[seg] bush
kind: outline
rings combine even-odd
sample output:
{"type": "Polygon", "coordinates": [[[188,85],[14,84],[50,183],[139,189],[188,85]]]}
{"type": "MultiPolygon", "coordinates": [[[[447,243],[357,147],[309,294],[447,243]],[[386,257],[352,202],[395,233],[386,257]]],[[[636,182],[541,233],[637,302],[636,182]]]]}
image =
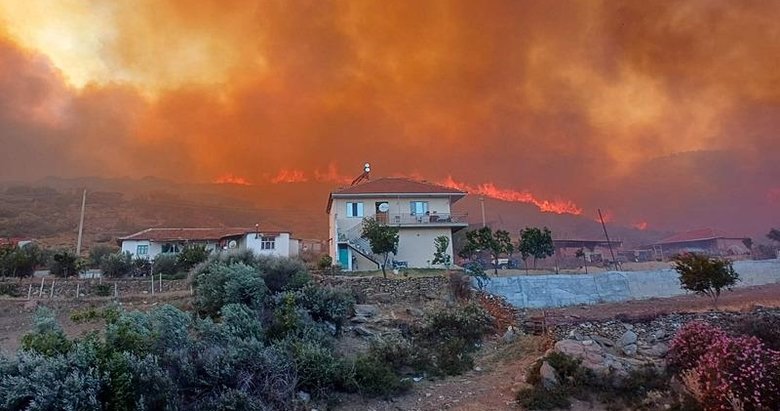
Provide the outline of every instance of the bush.
{"type": "Polygon", "coordinates": [[[690,322],[681,328],[673,338],[669,346],[669,351],[667,355],[667,361],[670,367],[676,372],[683,371],[696,367],[700,359],[709,348],[712,343],[717,339],[725,337],[725,333],[719,328],[708,323],[700,322],[690,322]]]}
{"type": "Polygon", "coordinates": [[[683,289],[687,290],[710,297],[715,307],[722,289],[729,289],[739,280],[739,276],[734,270],[731,262],[725,259],[713,258],[704,255],[693,253],[687,253],[673,257],[674,269],[679,273],[679,278],[683,289]]]}
{"type": "Polygon", "coordinates": [[[90,248],[87,261],[88,261],[89,267],[96,268],[100,268],[103,261],[106,257],[112,254],[122,253],[114,247],[106,245],[96,245],[90,248]]]}
{"type": "Polygon", "coordinates": [[[177,256],[177,268],[181,271],[188,271],[195,266],[207,260],[211,251],[206,249],[206,246],[202,244],[191,244],[184,247],[181,252],[177,256]]]}
{"type": "Polygon", "coordinates": [[[119,253],[114,253],[103,256],[99,266],[105,276],[114,278],[129,275],[133,268],[133,262],[132,255],[128,252],[117,252],[119,253]]]}
{"type": "Polygon", "coordinates": [[[47,308],[43,307],[39,307],[36,311],[33,321],[34,325],[33,332],[23,336],[21,342],[21,346],[23,350],[36,352],[45,356],[52,356],[65,354],[71,350],[71,344],[67,339],[62,329],[56,320],[53,312],[47,308]]]}
{"type": "Polygon", "coordinates": [[[313,320],[329,322],[333,324],[338,332],[352,313],[355,302],[354,298],[350,292],[342,289],[326,287],[319,287],[312,284],[308,284],[298,291],[294,292],[296,305],[307,310],[313,320]]]}
{"type": "Polygon", "coordinates": [[[80,257],[67,250],[61,250],[54,253],[49,264],[49,269],[52,274],[58,277],[66,277],[79,274],[81,272],[86,268],[86,261],[80,257]]]}
{"type": "Polygon", "coordinates": [[[695,369],[699,376],[699,381],[702,396],[700,400],[705,409],[729,409],[740,403],[743,409],[758,410],[780,410],[780,352],[769,350],[755,337],[740,337],[732,338],[720,334],[712,343],[700,359],[695,369]]]}
{"type": "Polygon", "coordinates": [[[228,266],[218,262],[212,262],[196,271],[196,294],[194,304],[197,310],[204,315],[217,316],[224,305],[234,303],[244,304],[253,309],[259,309],[263,304],[267,291],[266,285],[255,268],[239,263],[233,264],[228,266]]]}
{"type": "Polygon", "coordinates": [[[177,263],[177,256],[173,254],[160,254],[155,257],[152,264],[152,271],[153,275],[166,274],[174,274],[179,271],[177,263]]]}
{"type": "Polygon", "coordinates": [[[109,283],[98,283],[100,284],[95,284],[91,286],[91,288],[97,296],[105,297],[113,295],[113,290],[114,286],[109,283]]]}
{"type": "Polygon", "coordinates": [[[266,285],[271,293],[275,293],[283,291],[300,289],[312,280],[305,265],[301,260],[271,256],[257,256],[255,266],[260,273],[266,285]]]}
{"type": "Polygon", "coordinates": [[[330,271],[330,270],[333,265],[333,260],[331,256],[329,255],[322,255],[318,261],[317,266],[319,269],[326,272],[330,271]]]}
{"type": "Polygon", "coordinates": [[[371,396],[381,396],[387,398],[401,393],[407,390],[411,387],[411,381],[408,379],[402,380],[394,373],[392,368],[385,362],[371,355],[359,355],[354,363],[354,385],[357,391],[364,395],[371,396]]]}
{"type": "Polygon", "coordinates": [[[6,283],[0,283],[0,295],[5,295],[11,297],[19,297],[21,294],[18,284],[6,283]]]}
{"type": "Polygon", "coordinates": [[[780,352],[780,315],[768,313],[763,314],[752,314],[746,317],[740,319],[731,324],[732,328],[736,333],[757,337],[769,348],[780,352]]]}
{"type": "Polygon", "coordinates": [[[481,341],[482,336],[492,331],[494,326],[492,317],[480,306],[474,303],[452,309],[446,309],[430,313],[426,317],[423,325],[418,332],[420,338],[429,341],[445,341],[458,338],[463,339],[466,344],[473,346],[481,341]]]}
{"type": "Polygon", "coordinates": [[[345,387],[347,382],[351,379],[350,371],[343,360],[336,357],[330,349],[312,341],[297,341],[292,343],[292,352],[296,367],[299,380],[298,384],[300,388],[306,391],[322,394],[339,387],[345,387]]]}
{"type": "Polygon", "coordinates": [[[0,246],[0,275],[4,276],[21,277],[25,277],[32,276],[37,266],[44,262],[43,252],[36,244],[28,244],[21,247],[11,246],[0,246]]]}
{"type": "Polygon", "coordinates": [[[569,397],[569,392],[563,387],[559,387],[549,390],[539,385],[532,386],[534,387],[521,389],[517,394],[516,398],[519,405],[530,410],[549,410],[570,408],[571,404],[569,397]]]}

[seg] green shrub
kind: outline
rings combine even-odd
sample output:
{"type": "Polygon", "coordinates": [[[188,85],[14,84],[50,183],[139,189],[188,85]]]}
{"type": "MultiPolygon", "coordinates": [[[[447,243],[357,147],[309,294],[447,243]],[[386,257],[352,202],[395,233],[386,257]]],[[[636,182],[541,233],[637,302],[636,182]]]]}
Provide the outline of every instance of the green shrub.
{"type": "Polygon", "coordinates": [[[322,255],[318,261],[317,266],[320,270],[327,271],[331,270],[330,269],[333,265],[333,260],[331,256],[329,255],[322,255]]]}
{"type": "Polygon", "coordinates": [[[461,339],[468,345],[472,346],[480,342],[482,337],[493,330],[493,321],[489,314],[478,304],[470,304],[452,309],[446,309],[430,313],[426,316],[424,324],[418,331],[418,337],[426,341],[443,342],[452,339],[461,339]]]}
{"type": "Polygon", "coordinates": [[[21,295],[18,284],[8,283],[0,283],[0,295],[5,295],[11,297],[18,297],[21,295]]]}
{"type": "Polygon", "coordinates": [[[72,346],[71,342],[67,339],[61,327],[57,321],[52,311],[44,307],[39,307],[36,311],[33,321],[34,325],[32,332],[23,336],[21,340],[21,346],[23,350],[36,352],[46,356],[52,356],[69,352],[72,346]]]}
{"type": "Polygon", "coordinates": [[[90,248],[87,260],[90,267],[95,268],[100,268],[103,261],[108,255],[114,254],[119,252],[116,247],[111,246],[103,244],[99,244],[90,248]]]}
{"type": "Polygon", "coordinates": [[[569,394],[566,389],[561,387],[549,390],[545,389],[540,385],[536,385],[532,387],[521,389],[517,394],[516,398],[519,404],[526,409],[533,410],[549,410],[570,408],[571,404],[569,398],[569,394]]]}
{"type": "Polygon", "coordinates": [[[473,345],[461,338],[453,338],[443,341],[428,349],[428,353],[431,361],[430,371],[435,374],[443,376],[450,375],[458,375],[473,368],[474,364],[470,352],[474,351],[473,345]]]}
{"type": "Polygon", "coordinates": [[[104,297],[113,295],[113,291],[114,287],[111,283],[100,283],[99,284],[95,284],[91,286],[91,290],[98,296],[104,297]]]}
{"type": "Polygon", "coordinates": [[[326,321],[336,325],[337,333],[352,313],[355,302],[353,295],[348,291],[342,289],[327,287],[321,287],[309,284],[294,293],[296,304],[308,311],[313,320],[318,321],[326,321]]]}
{"type": "Polygon", "coordinates": [[[103,256],[99,266],[105,276],[113,278],[126,276],[126,275],[130,274],[133,268],[133,262],[132,255],[128,252],[118,252],[103,256]]]}
{"type": "Polygon", "coordinates": [[[299,289],[310,282],[311,278],[305,265],[302,261],[295,259],[272,256],[258,256],[254,265],[260,273],[271,293],[299,289]]]}
{"type": "Polygon", "coordinates": [[[331,349],[311,341],[297,341],[292,344],[292,352],[296,367],[299,380],[298,382],[299,388],[309,392],[324,393],[338,387],[342,387],[347,386],[345,382],[351,379],[344,361],[334,355],[331,349]]]}
{"type": "Polygon", "coordinates": [[[166,274],[174,274],[180,270],[177,263],[177,256],[174,254],[158,254],[154,259],[152,263],[152,271],[153,275],[166,274]]]}
{"type": "Polygon", "coordinates": [[[354,365],[354,384],[357,391],[366,396],[381,396],[387,398],[401,393],[407,390],[411,387],[411,382],[409,379],[401,380],[387,363],[371,355],[361,355],[356,358],[354,365]]]}
{"type": "Polygon", "coordinates": [[[200,313],[205,315],[216,316],[224,305],[232,303],[244,304],[253,309],[259,309],[263,304],[267,291],[267,287],[255,268],[239,263],[227,266],[218,262],[212,262],[197,271],[194,305],[200,313]]]}
{"type": "Polygon", "coordinates": [[[398,334],[390,334],[373,340],[369,348],[369,354],[378,360],[388,365],[397,372],[404,370],[405,368],[415,366],[420,369],[428,369],[428,363],[422,365],[418,356],[418,352],[411,341],[398,334]]]}
{"type": "Polygon", "coordinates": [[[211,251],[206,249],[206,246],[202,244],[191,244],[184,247],[177,255],[177,267],[178,271],[188,271],[195,266],[207,260],[211,251]]]}

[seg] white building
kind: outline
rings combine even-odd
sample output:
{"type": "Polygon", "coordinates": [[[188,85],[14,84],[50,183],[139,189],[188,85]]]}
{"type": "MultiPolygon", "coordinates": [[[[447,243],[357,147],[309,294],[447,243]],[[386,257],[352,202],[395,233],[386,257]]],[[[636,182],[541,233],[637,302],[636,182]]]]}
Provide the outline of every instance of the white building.
{"type": "Polygon", "coordinates": [[[335,263],[339,264],[346,271],[377,270],[380,266],[381,257],[372,254],[369,242],[361,237],[363,218],[372,217],[379,221],[399,228],[399,242],[398,253],[390,258],[400,265],[417,268],[431,267],[435,249],[434,238],[445,235],[449,240],[448,254],[452,260],[452,232],[468,227],[465,215],[452,214],[451,205],[465,196],[465,192],[429,183],[403,178],[381,178],[360,183],[331,193],[326,210],[329,216],[329,253],[335,263]]]}
{"type": "Polygon", "coordinates": [[[234,250],[251,250],[256,255],[273,255],[285,257],[297,256],[299,248],[298,240],[291,237],[289,232],[265,231],[256,229],[236,228],[150,228],[118,239],[123,252],[128,252],[136,257],[152,259],[161,254],[176,254],[189,244],[204,244],[209,251],[234,250]]]}

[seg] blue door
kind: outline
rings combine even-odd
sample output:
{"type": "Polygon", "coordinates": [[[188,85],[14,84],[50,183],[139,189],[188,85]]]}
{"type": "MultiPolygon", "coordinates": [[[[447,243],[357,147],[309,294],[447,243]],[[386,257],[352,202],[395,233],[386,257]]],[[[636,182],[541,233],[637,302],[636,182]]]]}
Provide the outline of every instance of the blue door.
{"type": "Polygon", "coordinates": [[[343,270],[348,270],[349,266],[349,251],[346,245],[339,245],[339,262],[343,270]]]}

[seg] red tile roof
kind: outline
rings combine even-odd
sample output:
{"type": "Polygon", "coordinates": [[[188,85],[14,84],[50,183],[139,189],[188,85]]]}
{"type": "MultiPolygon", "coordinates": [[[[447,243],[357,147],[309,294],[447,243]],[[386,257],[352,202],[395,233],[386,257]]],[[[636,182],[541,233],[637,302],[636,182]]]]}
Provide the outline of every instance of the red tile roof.
{"type": "Polygon", "coordinates": [[[658,241],[656,244],[664,244],[679,243],[697,241],[709,240],[721,238],[741,238],[739,237],[734,237],[725,231],[709,228],[705,228],[703,229],[699,229],[676,234],[658,241]]]}
{"type": "Polygon", "coordinates": [[[332,201],[334,197],[348,197],[352,195],[360,196],[390,194],[393,195],[435,195],[437,194],[455,197],[454,201],[463,197],[467,194],[466,192],[448,187],[424,181],[419,181],[408,178],[400,177],[386,177],[367,181],[356,185],[340,189],[335,191],[330,194],[327,207],[325,212],[330,212],[332,201]]]}
{"type": "Polygon", "coordinates": [[[400,193],[425,194],[442,194],[465,195],[463,191],[431,183],[423,181],[418,181],[407,178],[396,177],[398,178],[380,178],[338,190],[333,192],[334,195],[349,194],[385,194],[389,193],[396,194],[400,193]]]}
{"type": "MultiPolygon", "coordinates": [[[[225,228],[150,228],[128,236],[119,238],[118,241],[131,240],[170,241],[194,241],[217,240],[227,237],[243,235],[247,233],[254,233],[256,228],[243,228],[227,227],[225,228]]],[[[277,231],[271,232],[260,229],[260,232],[264,234],[280,234],[277,231]]]]}

